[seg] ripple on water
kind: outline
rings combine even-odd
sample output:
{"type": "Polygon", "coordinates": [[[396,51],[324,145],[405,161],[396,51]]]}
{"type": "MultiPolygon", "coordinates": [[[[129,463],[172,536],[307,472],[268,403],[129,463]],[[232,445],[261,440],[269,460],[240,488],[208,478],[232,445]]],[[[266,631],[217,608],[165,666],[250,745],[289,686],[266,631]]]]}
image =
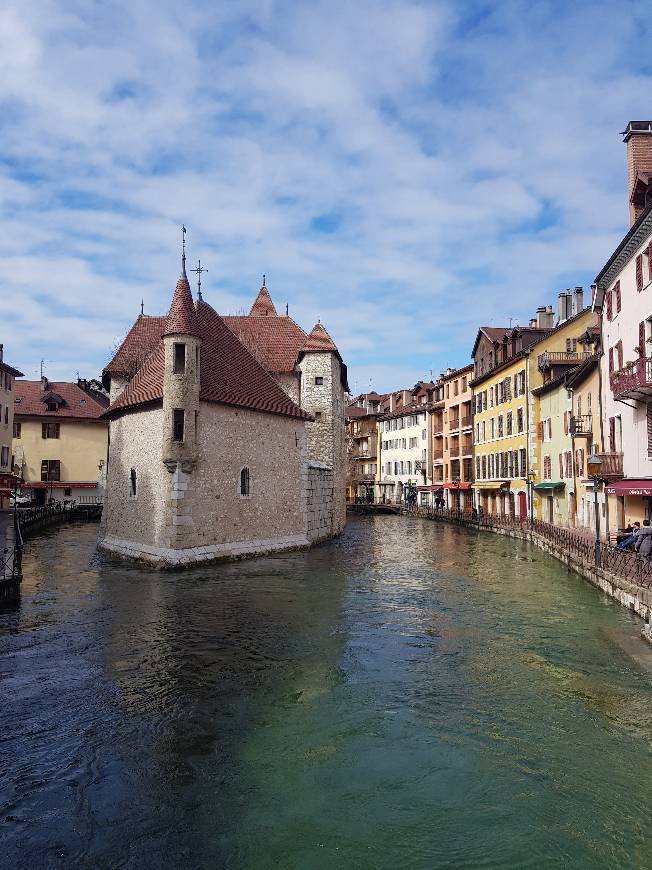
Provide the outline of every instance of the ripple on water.
{"type": "Polygon", "coordinates": [[[342,538],[308,552],[164,574],[97,558],[92,525],[62,529],[29,544],[21,608],[0,614],[0,688],[6,701],[0,709],[0,843],[9,866],[304,868],[559,867],[649,867],[651,691],[644,650],[637,660],[624,654],[638,629],[632,618],[542,553],[506,539],[399,517],[354,519],[342,538]]]}

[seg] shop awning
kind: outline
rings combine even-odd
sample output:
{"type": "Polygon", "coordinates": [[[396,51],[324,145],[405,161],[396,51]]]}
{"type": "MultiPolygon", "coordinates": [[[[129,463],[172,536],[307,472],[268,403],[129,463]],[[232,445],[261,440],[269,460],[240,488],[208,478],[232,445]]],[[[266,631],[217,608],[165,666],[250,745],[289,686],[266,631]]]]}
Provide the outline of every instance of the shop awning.
{"type": "Polygon", "coordinates": [[[442,491],[444,484],[436,484],[434,485],[418,486],[417,489],[418,492],[435,492],[442,491]]]}
{"type": "Polygon", "coordinates": [[[629,479],[622,480],[606,486],[605,490],[606,494],[622,496],[626,495],[652,497],[652,480],[642,480],[629,479]]]}
{"type": "Polygon", "coordinates": [[[565,487],[565,482],[561,481],[546,481],[535,484],[533,488],[537,491],[550,491],[563,488],[565,487]]]}
{"type": "Polygon", "coordinates": [[[507,485],[506,482],[496,481],[491,482],[479,482],[473,484],[473,488],[477,489],[490,490],[496,490],[501,489],[507,485]]]}

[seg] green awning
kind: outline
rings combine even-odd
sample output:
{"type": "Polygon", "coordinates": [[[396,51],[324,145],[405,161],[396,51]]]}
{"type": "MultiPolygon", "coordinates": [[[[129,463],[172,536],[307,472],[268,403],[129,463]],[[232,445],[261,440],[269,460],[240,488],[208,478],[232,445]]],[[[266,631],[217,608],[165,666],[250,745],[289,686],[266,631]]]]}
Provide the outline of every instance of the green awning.
{"type": "Polygon", "coordinates": [[[549,491],[557,489],[565,488],[565,482],[561,481],[544,481],[546,482],[541,482],[534,485],[534,489],[538,491],[549,491]]]}

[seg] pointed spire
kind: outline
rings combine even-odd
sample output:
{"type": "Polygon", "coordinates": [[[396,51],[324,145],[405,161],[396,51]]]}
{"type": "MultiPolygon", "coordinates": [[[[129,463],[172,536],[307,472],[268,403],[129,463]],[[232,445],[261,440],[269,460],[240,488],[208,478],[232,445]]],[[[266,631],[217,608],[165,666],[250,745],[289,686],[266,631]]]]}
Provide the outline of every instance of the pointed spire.
{"type": "Polygon", "coordinates": [[[185,251],[186,229],[185,224],[182,224],[182,261],[181,278],[186,278],[186,256],[185,251]]]}
{"type": "Polygon", "coordinates": [[[263,276],[263,283],[249,313],[249,316],[277,316],[276,310],[270,295],[265,285],[265,276],[263,276]]]}
{"type": "Polygon", "coordinates": [[[177,282],[169,312],[166,320],[166,324],[163,335],[180,334],[200,336],[199,324],[188,280],[185,274],[185,254],[182,261],[184,270],[177,282]]]}

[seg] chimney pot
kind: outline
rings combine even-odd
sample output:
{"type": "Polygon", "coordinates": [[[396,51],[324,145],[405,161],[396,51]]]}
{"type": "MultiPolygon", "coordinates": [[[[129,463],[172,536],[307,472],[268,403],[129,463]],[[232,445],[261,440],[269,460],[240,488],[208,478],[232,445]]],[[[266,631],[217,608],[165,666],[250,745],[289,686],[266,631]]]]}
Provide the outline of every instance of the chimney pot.
{"type": "Polygon", "coordinates": [[[576,286],[574,291],[573,298],[573,312],[575,315],[580,314],[584,307],[583,300],[583,288],[576,286]]]}
{"type": "Polygon", "coordinates": [[[563,322],[566,318],[566,296],[564,292],[560,292],[558,295],[558,322],[563,322]]]}
{"type": "Polygon", "coordinates": [[[3,360],[3,348],[4,346],[1,342],[0,345],[0,362],[4,361],[3,360]]]}

